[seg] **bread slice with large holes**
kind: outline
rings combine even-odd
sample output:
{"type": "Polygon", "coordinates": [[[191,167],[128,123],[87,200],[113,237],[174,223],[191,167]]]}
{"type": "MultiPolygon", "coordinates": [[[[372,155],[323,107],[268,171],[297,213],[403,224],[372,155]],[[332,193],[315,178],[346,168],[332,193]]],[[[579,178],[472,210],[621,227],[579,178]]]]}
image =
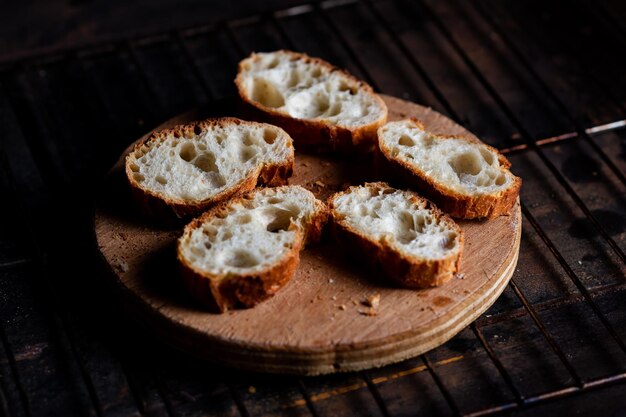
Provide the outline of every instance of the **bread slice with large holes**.
{"type": "Polygon", "coordinates": [[[460,227],[447,215],[442,212],[429,201],[413,192],[400,190],[392,188],[385,183],[380,182],[351,187],[347,190],[333,195],[328,200],[332,234],[341,245],[353,251],[359,259],[370,263],[373,267],[404,287],[413,288],[425,288],[441,285],[452,277],[459,269],[463,245],[463,233],[460,227]]]}
{"type": "Polygon", "coordinates": [[[371,87],[348,73],[333,66],[326,61],[299,53],[283,50],[267,53],[254,53],[239,63],[238,72],[235,82],[240,96],[244,103],[253,109],[257,117],[282,127],[292,136],[297,146],[330,150],[376,149],[376,131],[387,119],[387,108],[383,100],[373,92],[371,87]]]}
{"type": "Polygon", "coordinates": [[[510,162],[494,148],[484,144],[476,139],[458,136],[437,135],[428,132],[420,121],[412,119],[387,123],[378,130],[379,147],[393,172],[400,175],[409,186],[421,192],[435,203],[442,210],[454,217],[466,219],[483,218],[492,218],[509,213],[517,199],[522,181],[509,171],[510,162]]]}
{"type": "Polygon", "coordinates": [[[221,312],[238,307],[251,307],[273,295],[288,282],[295,272],[299,262],[299,252],[306,243],[318,241],[329,214],[324,203],[316,199],[312,193],[299,186],[284,186],[257,189],[239,198],[232,199],[213,208],[188,224],[178,242],[178,259],[181,266],[183,282],[191,295],[212,310],[221,312]]]}
{"type": "Polygon", "coordinates": [[[270,186],[286,184],[293,171],[294,151],[291,138],[284,130],[272,125],[245,121],[233,118],[223,118],[206,120],[153,132],[149,138],[135,145],[126,158],[126,174],[135,198],[144,212],[152,217],[163,219],[190,217],[198,214],[216,203],[251,190],[258,184],[270,186]]]}

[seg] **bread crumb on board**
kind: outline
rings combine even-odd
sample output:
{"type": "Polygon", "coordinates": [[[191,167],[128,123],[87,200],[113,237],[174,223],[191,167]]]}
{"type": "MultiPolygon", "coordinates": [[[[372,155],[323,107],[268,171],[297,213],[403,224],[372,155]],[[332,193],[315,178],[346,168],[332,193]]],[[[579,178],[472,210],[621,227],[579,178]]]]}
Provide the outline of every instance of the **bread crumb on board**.
{"type": "Polygon", "coordinates": [[[362,299],[361,304],[369,308],[363,310],[359,310],[359,314],[367,316],[374,316],[378,315],[378,308],[380,304],[381,295],[378,293],[367,296],[363,301],[362,299]]]}
{"type": "Polygon", "coordinates": [[[338,307],[338,308],[343,311],[345,311],[347,307],[345,306],[347,305],[343,304],[338,307]]]}
{"type": "Polygon", "coordinates": [[[378,307],[380,303],[381,296],[378,292],[377,294],[370,295],[364,300],[362,302],[363,305],[370,307],[374,309],[378,308],[378,307]]]}
{"type": "Polygon", "coordinates": [[[118,271],[119,272],[123,273],[128,272],[129,268],[129,266],[127,262],[124,259],[118,258],[117,262],[115,266],[118,271]]]}
{"type": "Polygon", "coordinates": [[[361,310],[358,312],[362,315],[369,316],[375,316],[379,313],[378,312],[375,308],[371,307],[365,310],[361,310]]]}

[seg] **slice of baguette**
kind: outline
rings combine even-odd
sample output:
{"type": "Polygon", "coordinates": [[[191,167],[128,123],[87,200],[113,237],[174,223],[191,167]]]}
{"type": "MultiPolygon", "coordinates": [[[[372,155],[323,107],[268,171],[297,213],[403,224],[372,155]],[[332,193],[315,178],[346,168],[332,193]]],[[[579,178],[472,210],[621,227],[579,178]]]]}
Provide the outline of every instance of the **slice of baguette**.
{"type": "Polygon", "coordinates": [[[135,198],[145,213],[156,218],[171,218],[173,214],[179,218],[197,215],[210,206],[231,197],[254,189],[257,183],[270,186],[286,184],[293,171],[294,151],[291,138],[285,131],[275,126],[231,118],[220,118],[201,121],[154,132],[148,139],[135,145],[133,150],[126,157],[126,174],[135,198]]]}
{"type": "Polygon", "coordinates": [[[183,282],[192,296],[213,310],[222,312],[236,307],[251,307],[271,296],[287,283],[294,273],[299,262],[299,252],[305,243],[318,241],[328,216],[326,205],[315,198],[313,194],[300,186],[281,186],[283,187],[258,189],[238,198],[227,201],[211,209],[187,225],[178,243],[178,259],[181,266],[183,282]]]}
{"type": "Polygon", "coordinates": [[[436,135],[428,132],[420,121],[412,119],[388,123],[379,129],[378,136],[380,150],[395,172],[400,174],[407,183],[421,192],[433,201],[442,210],[454,217],[466,219],[483,218],[494,218],[508,213],[517,200],[522,181],[509,171],[510,162],[495,149],[473,138],[436,135]]]}
{"type": "Polygon", "coordinates": [[[353,249],[359,258],[371,263],[373,267],[403,286],[410,288],[426,288],[439,285],[450,279],[459,269],[463,245],[463,233],[459,226],[448,216],[435,207],[432,203],[413,192],[398,190],[390,187],[385,183],[380,182],[351,187],[346,191],[331,196],[328,203],[331,221],[331,229],[335,239],[345,247],[353,249]]]}
{"type": "Polygon", "coordinates": [[[376,148],[376,131],[387,119],[387,108],[384,102],[366,83],[320,59],[310,57],[304,54],[283,50],[267,53],[254,53],[239,63],[238,74],[235,81],[240,96],[244,103],[256,110],[256,114],[263,119],[282,127],[293,137],[296,144],[320,149],[343,150],[361,149],[371,150],[376,148]]]}

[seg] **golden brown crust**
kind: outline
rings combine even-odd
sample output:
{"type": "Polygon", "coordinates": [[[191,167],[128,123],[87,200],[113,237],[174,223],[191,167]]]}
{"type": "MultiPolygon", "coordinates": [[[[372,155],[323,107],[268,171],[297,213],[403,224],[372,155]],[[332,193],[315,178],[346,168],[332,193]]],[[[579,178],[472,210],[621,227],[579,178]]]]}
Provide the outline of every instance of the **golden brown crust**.
{"type": "MultiPolygon", "coordinates": [[[[345,191],[337,193],[329,197],[327,204],[330,212],[330,232],[341,247],[347,248],[366,261],[374,268],[404,287],[413,288],[426,288],[440,285],[452,278],[453,274],[459,270],[462,256],[464,238],[462,229],[447,215],[440,210],[431,202],[410,191],[411,201],[425,203],[427,209],[431,210],[436,218],[458,233],[459,239],[459,252],[437,260],[425,259],[404,254],[395,249],[386,238],[375,240],[347,224],[334,210],[334,202],[339,196],[350,193],[352,189],[358,187],[350,187],[345,191]]],[[[366,183],[365,186],[378,190],[393,190],[388,184],[381,182],[376,183],[366,183]]]]}
{"type": "Polygon", "coordinates": [[[288,50],[280,50],[279,52],[291,55],[293,60],[301,59],[321,66],[332,72],[338,72],[356,84],[356,88],[364,90],[376,100],[384,111],[384,115],[374,122],[367,125],[352,127],[338,126],[324,120],[294,118],[282,112],[253,100],[247,95],[243,86],[243,68],[246,61],[257,59],[255,53],[240,62],[238,66],[238,73],[235,80],[239,95],[250,117],[256,119],[279,126],[289,133],[300,148],[323,150],[349,151],[353,150],[370,151],[376,147],[377,131],[387,120],[387,108],[385,103],[373,90],[369,85],[355,77],[346,71],[336,67],[324,60],[288,50]]]}
{"type": "MultiPolygon", "coordinates": [[[[472,196],[466,195],[453,190],[438,182],[411,164],[393,157],[392,151],[384,143],[382,134],[379,129],[379,148],[384,158],[378,159],[381,169],[386,171],[406,185],[419,191],[435,203],[439,208],[453,217],[465,219],[493,218],[508,214],[517,200],[522,183],[521,178],[511,174],[513,178],[513,184],[497,193],[472,196]]],[[[432,134],[433,137],[445,140],[449,138],[459,138],[486,147],[497,155],[502,170],[508,170],[511,165],[507,158],[496,149],[474,138],[458,135],[451,135],[445,136],[432,134]]],[[[423,123],[415,118],[410,120],[421,129],[426,130],[423,123]]]]}
{"type": "MultiPolygon", "coordinates": [[[[231,274],[216,275],[197,270],[187,262],[182,254],[181,243],[180,239],[177,248],[177,257],[179,262],[183,284],[191,296],[214,312],[224,312],[230,309],[241,308],[250,308],[272,296],[289,281],[294,274],[299,263],[299,254],[305,245],[318,242],[325,224],[328,219],[328,211],[326,206],[323,202],[315,200],[316,209],[307,223],[305,230],[295,228],[296,234],[296,239],[289,253],[278,262],[269,268],[254,274],[238,275],[231,274]]],[[[183,235],[189,234],[193,230],[199,227],[207,220],[213,217],[223,217],[227,215],[230,206],[241,202],[245,205],[247,200],[251,198],[253,191],[235,199],[225,201],[210,209],[184,227],[183,235]]]]}
{"type": "Polygon", "coordinates": [[[134,199],[141,211],[149,217],[165,223],[172,222],[178,219],[193,217],[218,203],[243,194],[254,189],[257,185],[274,186],[286,185],[293,172],[294,162],[294,152],[292,141],[288,140],[291,151],[291,157],[282,164],[267,164],[259,167],[248,176],[235,185],[204,201],[194,202],[173,199],[158,193],[146,189],[134,178],[131,164],[137,152],[145,147],[150,148],[172,135],[176,137],[193,138],[202,130],[218,125],[238,124],[259,125],[261,123],[245,121],[235,118],[224,117],[226,118],[208,119],[157,131],[153,132],[148,138],[135,144],[131,152],[126,156],[125,165],[125,172],[134,199]]]}

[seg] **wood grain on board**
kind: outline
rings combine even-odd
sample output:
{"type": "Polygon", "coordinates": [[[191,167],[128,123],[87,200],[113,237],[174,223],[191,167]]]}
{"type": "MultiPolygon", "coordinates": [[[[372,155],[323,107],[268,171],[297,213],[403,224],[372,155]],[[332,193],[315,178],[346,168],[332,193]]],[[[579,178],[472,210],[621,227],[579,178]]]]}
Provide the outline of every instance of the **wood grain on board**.
{"type": "MultiPolygon", "coordinates": [[[[465,249],[460,274],[442,286],[420,291],[397,288],[382,277],[363,268],[358,260],[348,257],[328,239],[302,252],[300,265],[294,277],[276,296],[251,309],[215,314],[208,313],[187,296],[180,287],[175,255],[175,242],[181,230],[163,230],[142,220],[135,211],[126,190],[120,162],[109,175],[96,211],[95,231],[99,249],[113,273],[112,280],[121,290],[122,298],[132,318],[143,322],[169,343],[193,355],[215,362],[251,370],[312,375],[377,367],[418,355],[447,341],[485,311],[503,291],[514,270],[517,261],[521,231],[521,215],[518,203],[510,215],[487,221],[459,221],[465,233],[465,249]],[[380,304],[373,315],[363,301],[376,294],[380,294],[380,304]]],[[[296,153],[296,169],[290,183],[303,185],[322,198],[348,186],[370,180],[386,180],[377,176],[368,157],[316,155],[296,153]]],[[[472,135],[464,129],[431,109],[383,95],[389,107],[391,120],[409,117],[421,118],[430,130],[440,133],[472,135]]],[[[199,113],[189,113],[166,122],[160,128],[190,120],[199,113]]]]}

